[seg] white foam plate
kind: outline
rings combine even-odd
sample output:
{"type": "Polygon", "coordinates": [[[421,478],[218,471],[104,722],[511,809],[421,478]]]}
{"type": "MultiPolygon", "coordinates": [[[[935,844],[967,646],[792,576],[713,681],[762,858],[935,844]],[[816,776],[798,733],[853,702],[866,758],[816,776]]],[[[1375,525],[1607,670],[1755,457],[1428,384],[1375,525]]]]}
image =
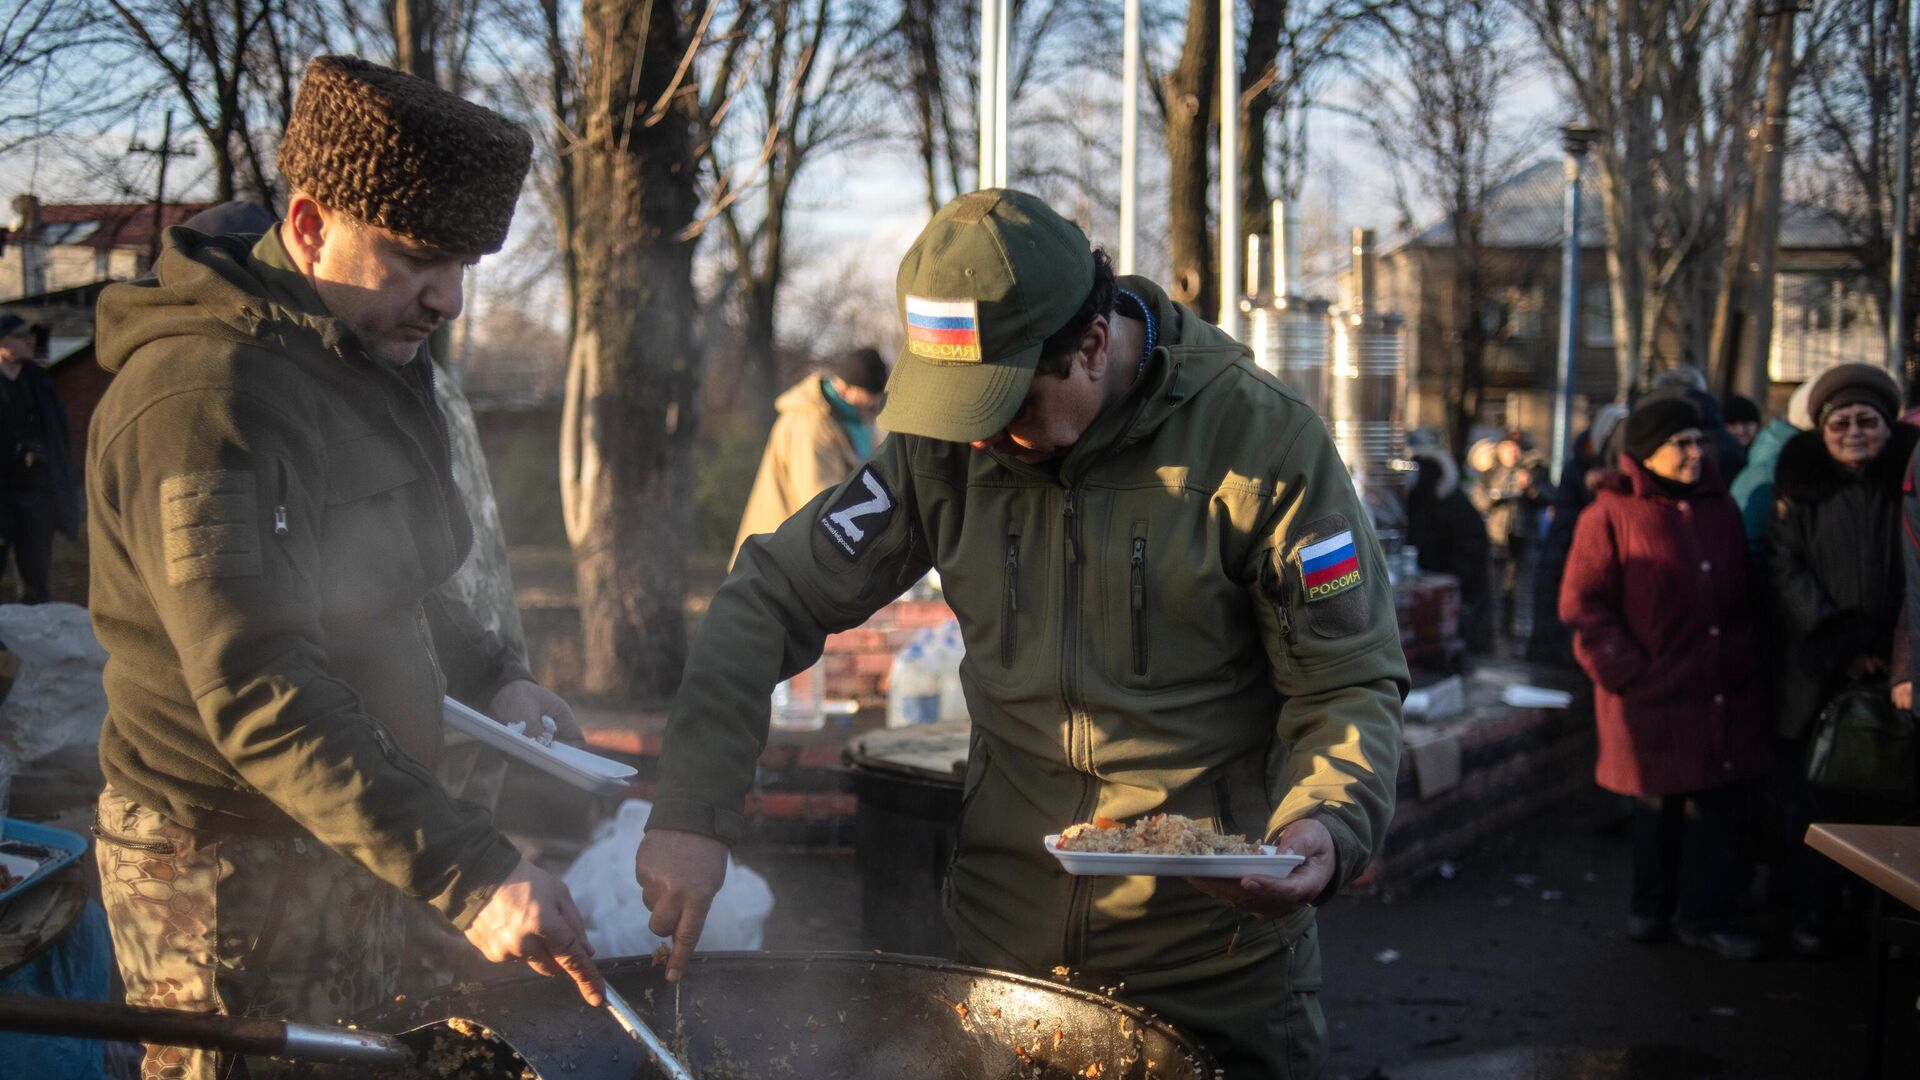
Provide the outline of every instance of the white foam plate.
{"type": "Polygon", "coordinates": [[[518,760],[590,793],[611,795],[623,793],[637,770],[629,765],[558,742],[545,746],[533,738],[514,732],[491,718],[449,697],[443,700],[443,717],[448,726],[518,760]]]}
{"type": "Polygon", "coordinates": [[[1044,838],[1044,845],[1069,874],[1079,876],[1144,876],[1237,878],[1249,876],[1286,877],[1305,860],[1305,856],[1280,852],[1271,845],[1259,845],[1259,855],[1168,855],[1137,853],[1101,853],[1060,850],[1060,834],[1050,834],[1044,838]]]}

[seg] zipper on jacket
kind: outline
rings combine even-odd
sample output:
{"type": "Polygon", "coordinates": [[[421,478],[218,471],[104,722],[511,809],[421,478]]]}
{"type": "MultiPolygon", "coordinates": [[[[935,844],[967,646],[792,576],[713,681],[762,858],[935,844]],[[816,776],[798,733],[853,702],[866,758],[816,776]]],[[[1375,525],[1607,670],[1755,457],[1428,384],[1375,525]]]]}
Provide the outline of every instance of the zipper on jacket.
{"type": "Polygon", "coordinates": [[[277,537],[286,537],[290,532],[286,505],[289,487],[286,463],[283,459],[275,458],[278,485],[276,504],[273,508],[273,534],[277,537]]]}
{"type": "MultiPolygon", "coordinates": [[[[1076,644],[1080,565],[1078,542],[1077,489],[1068,486],[1062,511],[1065,572],[1062,615],[1061,674],[1062,699],[1068,710],[1066,757],[1069,768],[1082,772],[1083,791],[1074,821],[1086,821],[1095,809],[1098,782],[1085,774],[1091,767],[1090,736],[1086,733],[1082,704],[1078,701],[1075,673],[1077,661],[1076,644]]],[[[1076,876],[1072,878],[1062,945],[1063,962],[1072,967],[1083,962],[1091,895],[1090,878],[1076,876]]]]}
{"type": "Polygon", "coordinates": [[[1146,676],[1148,667],[1148,635],[1146,601],[1146,564],[1147,542],[1143,529],[1136,525],[1130,560],[1130,600],[1132,635],[1132,669],[1135,676],[1146,676]]]}
{"type": "Polygon", "coordinates": [[[1062,699],[1069,712],[1067,732],[1066,759],[1070,768],[1084,769],[1088,764],[1083,754],[1082,709],[1078,700],[1075,674],[1077,663],[1076,637],[1079,596],[1079,557],[1076,489],[1067,488],[1062,512],[1064,568],[1063,606],[1061,622],[1061,677],[1062,699]]]}
{"type": "Polygon", "coordinates": [[[1291,595],[1290,579],[1283,568],[1274,567],[1269,563],[1270,571],[1275,577],[1274,591],[1277,611],[1283,638],[1290,646],[1296,643],[1295,631],[1290,607],[1291,595]]]}
{"type": "Polygon", "coordinates": [[[1017,651],[1018,582],[1019,570],[1019,534],[1010,521],[1008,531],[1005,559],[1001,632],[1002,639],[1001,660],[1003,668],[1012,668],[1017,651]]]}
{"type": "Polygon", "coordinates": [[[120,847],[157,854],[171,855],[177,853],[177,846],[175,842],[164,838],[146,839],[129,836],[107,829],[101,822],[97,813],[95,819],[89,830],[96,840],[104,841],[120,847]]]}

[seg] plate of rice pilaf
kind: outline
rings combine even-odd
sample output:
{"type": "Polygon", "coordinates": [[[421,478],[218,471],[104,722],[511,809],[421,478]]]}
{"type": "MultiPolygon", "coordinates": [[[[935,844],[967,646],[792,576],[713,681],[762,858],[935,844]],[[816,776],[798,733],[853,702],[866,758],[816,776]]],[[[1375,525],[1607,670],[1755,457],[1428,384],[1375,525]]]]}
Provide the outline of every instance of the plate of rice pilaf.
{"type": "Polygon", "coordinates": [[[1043,844],[1069,874],[1081,876],[1285,877],[1306,857],[1248,841],[1244,836],[1219,833],[1203,823],[1177,814],[1154,814],[1128,825],[1103,817],[1067,827],[1062,833],[1046,836],[1043,844]]]}

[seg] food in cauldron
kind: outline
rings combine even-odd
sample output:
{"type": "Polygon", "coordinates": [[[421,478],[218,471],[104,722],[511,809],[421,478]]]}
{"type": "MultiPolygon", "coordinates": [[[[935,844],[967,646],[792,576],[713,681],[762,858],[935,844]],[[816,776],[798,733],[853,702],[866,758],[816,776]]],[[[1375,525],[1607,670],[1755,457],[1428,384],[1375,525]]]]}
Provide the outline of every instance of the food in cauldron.
{"type": "MultiPolygon", "coordinates": [[[[701,1080],[1196,1080],[1209,1074],[1204,1052],[1174,1028],[1122,1002],[1063,982],[922,959],[871,953],[705,953],[694,956],[685,982],[669,985],[647,955],[603,960],[599,968],[701,1080]]],[[[427,1032],[446,1032],[449,1017],[470,1017],[496,1036],[503,1055],[477,1054],[457,1062],[456,1080],[521,1080],[529,1067],[543,1080],[644,1080],[661,1075],[646,1053],[600,1010],[585,1006],[569,982],[532,976],[460,985],[396,1002],[354,1018],[367,1029],[395,1032],[425,1057],[427,1032]]],[[[329,1070],[308,1080],[332,1080],[364,1073],[329,1070]]],[[[417,1066],[401,1075],[412,1077],[437,1075],[417,1066]]],[[[481,1043],[491,1043],[477,1027],[468,1030],[481,1043]]],[[[468,1036],[450,1032],[456,1046],[468,1036]]]]}
{"type": "Polygon", "coordinates": [[[426,1046],[416,1046],[416,1054],[421,1057],[425,1076],[438,1080],[537,1080],[537,1074],[510,1046],[482,1024],[457,1016],[422,1032],[426,1046]]]}
{"type": "Polygon", "coordinates": [[[1260,849],[1241,835],[1219,833],[1203,823],[1179,814],[1154,814],[1128,825],[1103,817],[1097,817],[1090,823],[1075,824],[1063,831],[1057,846],[1061,850],[1081,852],[1171,855],[1234,855],[1257,854],[1260,849]]]}

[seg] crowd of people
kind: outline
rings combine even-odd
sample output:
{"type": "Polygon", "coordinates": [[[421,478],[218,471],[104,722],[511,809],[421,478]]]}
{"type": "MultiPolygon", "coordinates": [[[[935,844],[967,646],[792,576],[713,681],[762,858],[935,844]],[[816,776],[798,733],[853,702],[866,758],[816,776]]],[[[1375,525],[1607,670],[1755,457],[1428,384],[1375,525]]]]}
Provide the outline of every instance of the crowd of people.
{"type": "Polygon", "coordinates": [[[1851,362],[1798,387],[1779,416],[1742,397],[1716,401],[1693,368],[1664,372],[1632,406],[1603,405],[1570,447],[1556,486],[1523,431],[1470,450],[1478,481],[1464,485],[1445,450],[1420,448],[1408,530],[1424,567],[1461,576],[1464,636],[1472,650],[1575,663],[1592,680],[1597,739],[1596,783],[1629,804],[1633,881],[1626,933],[1635,942],[1678,940],[1735,960],[1760,957],[1768,944],[1742,929],[1742,909],[1755,901],[1786,904],[1795,917],[1787,948],[1803,956],[1827,956],[1854,936],[1843,874],[1801,841],[1811,821],[1899,822],[1913,817],[1917,782],[1906,580],[1920,581],[1920,505],[1909,476],[1920,436],[1893,377],[1878,366],[1851,362]]]}

